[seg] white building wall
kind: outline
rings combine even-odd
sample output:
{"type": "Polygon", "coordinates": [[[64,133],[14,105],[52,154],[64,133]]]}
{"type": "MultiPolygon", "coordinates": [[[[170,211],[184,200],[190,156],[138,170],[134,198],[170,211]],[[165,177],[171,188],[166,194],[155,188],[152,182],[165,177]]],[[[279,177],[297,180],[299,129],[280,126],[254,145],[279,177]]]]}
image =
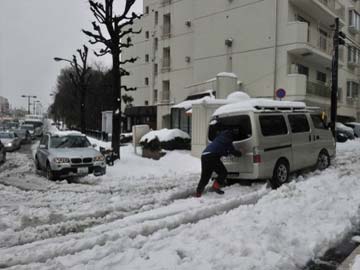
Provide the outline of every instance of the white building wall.
{"type": "MultiPolygon", "coordinates": [[[[222,1],[196,0],[172,0],[170,5],[162,5],[162,0],[144,0],[144,7],[149,6],[149,14],[144,16],[140,23],[144,33],[133,38],[136,46],[126,51],[126,55],[137,55],[141,58],[137,63],[127,66],[133,75],[126,79],[130,86],[139,86],[135,99],[135,105],[143,105],[145,100],[149,100],[149,104],[158,104],[158,129],[168,124],[169,119],[164,116],[169,114],[171,105],[182,101],[193,88],[187,86],[214,78],[220,71],[234,72],[242,83],[242,88],[252,96],[273,97],[276,89],[283,88],[287,91],[286,99],[299,100],[327,108],[330,98],[309,94],[309,83],[318,84],[317,75],[318,71],[326,74],[326,86],[331,84],[331,53],[318,50],[319,28],[327,32],[331,43],[332,32],[330,25],[338,12],[326,7],[318,0],[242,0],[222,1]],[[170,47],[171,69],[162,73],[162,51],[163,47],[170,47]],[[163,15],[169,13],[171,17],[171,35],[165,39],[162,35],[163,15]],[[165,79],[170,81],[170,97],[168,101],[162,100],[162,83],[165,79]],[[302,75],[294,69],[294,64],[300,64],[309,68],[309,76],[302,75]],[[154,77],[153,64],[158,63],[158,75],[154,77]],[[159,41],[156,54],[153,47],[156,36],[159,41]],[[150,63],[145,63],[144,56],[147,52],[150,56],[150,63]],[[145,88],[143,79],[149,77],[150,85],[145,88]],[[299,22],[298,16],[304,17],[310,24],[299,22]],[[224,45],[227,38],[232,40],[232,47],[224,45]],[[160,22],[155,26],[155,14],[157,10],[160,22]],[[154,101],[154,89],[158,89],[158,99],[154,101]],[[145,31],[150,31],[149,40],[145,39],[145,31]],[[187,25],[185,21],[191,21],[191,26],[187,25]],[[186,62],[186,57],[190,57],[190,62],[186,62]]],[[[357,116],[357,102],[346,98],[346,82],[350,80],[359,81],[359,68],[349,68],[346,61],[347,51],[343,49],[339,73],[339,86],[342,90],[340,94],[338,113],[349,116],[357,116]]],[[[345,19],[341,20],[344,31],[349,35],[346,25],[349,21],[349,11],[353,6],[360,12],[360,4],[356,4],[351,0],[343,0],[345,19]]],[[[359,34],[350,36],[359,42],[359,34]]],[[[335,0],[328,0],[329,4],[335,0]]]]}

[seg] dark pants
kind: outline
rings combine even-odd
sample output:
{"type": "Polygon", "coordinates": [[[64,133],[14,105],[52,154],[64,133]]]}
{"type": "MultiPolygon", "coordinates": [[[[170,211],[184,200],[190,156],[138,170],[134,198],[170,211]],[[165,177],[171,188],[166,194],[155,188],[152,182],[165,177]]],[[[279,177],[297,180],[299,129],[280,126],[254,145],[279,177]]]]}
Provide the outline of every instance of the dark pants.
{"type": "Polygon", "coordinates": [[[199,183],[198,182],[197,192],[202,193],[204,190],[210,179],[212,174],[215,170],[218,176],[217,180],[220,185],[224,185],[227,174],[227,171],[220,159],[221,157],[217,155],[211,154],[201,155],[201,177],[199,183]]]}

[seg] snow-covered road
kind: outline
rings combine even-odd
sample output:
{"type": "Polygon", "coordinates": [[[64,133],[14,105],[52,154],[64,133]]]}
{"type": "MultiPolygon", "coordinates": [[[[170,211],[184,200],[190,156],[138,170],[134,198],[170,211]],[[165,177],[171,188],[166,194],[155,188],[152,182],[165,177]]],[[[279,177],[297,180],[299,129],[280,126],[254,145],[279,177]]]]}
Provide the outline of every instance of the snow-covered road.
{"type": "Polygon", "coordinates": [[[187,151],[172,151],[159,161],[143,159],[133,154],[131,147],[122,147],[122,160],[113,167],[108,167],[108,174],[100,178],[89,176],[77,183],[59,182],[50,182],[35,173],[31,159],[25,153],[10,153],[8,163],[0,167],[0,268],[19,269],[287,269],[300,269],[311,259],[319,256],[359,224],[360,188],[360,140],[338,145],[338,152],[334,164],[324,172],[313,172],[297,177],[290,183],[275,191],[268,188],[264,182],[247,186],[234,185],[226,188],[224,197],[209,192],[199,199],[191,197],[198,180],[200,168],[199,160],[191,157],[187,151]]]}

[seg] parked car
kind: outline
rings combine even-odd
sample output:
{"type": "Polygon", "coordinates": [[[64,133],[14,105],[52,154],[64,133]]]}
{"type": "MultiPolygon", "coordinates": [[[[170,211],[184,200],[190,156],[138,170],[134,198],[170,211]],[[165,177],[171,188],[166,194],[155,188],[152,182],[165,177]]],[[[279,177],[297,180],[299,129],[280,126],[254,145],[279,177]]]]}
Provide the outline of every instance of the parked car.
{"type": "Polygon", "coordinates": [[[21,139],[21,144],[26,144],[31,143],[31,141],[32,139],[30,134],[28,130],[24,129],[18,129],[14,131],[17,136],[21,139]]]}
{"type": "Polygon", "coordinates": [[[43,124],[42,120],[36,119],[26,119],[23,124],[26,125],[33,125],[34,127],[33,136],[36,137],[41,137],[43,134],[43,124]]]}
{"type": "Polygon", "coordinates": [[[75,176],[84,176],[89,174],[93,174],[96,176],[104,175],[106,172],[105,158],[101,153],[92,147],[86,136],[78,132],[73,132],[65,132],[47,133],[41,138],[40,143],[35,155],[35,164],[37,169],[45,171],[49,180],[53,180],[75,176]]]}
{"type": "Polygon", "coordinates": [[[208,138],[211,142],[220,131],[227,129],[233,130],[237,134],[233,146],[242,153],[241,157],[228,156],[222,159],[228,172],[228,178],[253,180],[260,179],[269,179],[272,188],[276,188],[289,180],[289,173],[307,168],[316,168],[322,170],[328,167],[332,158],[335,154],[335,141],[331,131],[323,121],[319,112],[313,109],[307,109],[305,104],[301,102],[291,102],[260,99],[251,99],[246,101],[225,105],[216,110],[211,119],[209,126],[208,138]]]}
{"type": "Polygon", "coordinates": [[[342,143],[347,141],[348,140],[348,136],[342,132],[338,130],[335,130],[336,136],[336,142],[338,142],[342,143]]]}
{"type": "Polygon", "coordinates": [[[1,141],[0,142],[0,162],[3,163],[6,161],[6,152],[5,147],[1,141]]]}
{"type": "Polygon", "coordinates": [[[30,124],[22,124],[20,127],[20,129],[24,130],[28,130],[28,131],[30,134],[32,139],[36,139],[34,138],[36,137],[34,131],[35,133],[35,129],[34,125],[30,124]]]}
{"type": "Polygon", "coordinates": [[[355,139],[354,130],[350,127],[348,127],[343,124],[339,122],[336,122],[335,126],[335,130],[338,132],[342,133],[342,134],[346,135],[347,138],[351,140],[355,139]]]}
{"type": "Polygon", "coordinates": [[[344,123],[344,125],[352,128],[354,132],[355,137],[360,137],[360,123],[356,122],[346,122],[348,123],[344,123]]]}
{"type": "Polygon", "coordinates": [[[20,149],[21,145],[21,139],[13,132],[8,131],[4,132],[0,132],[0,139],[3,144],[4,144],[6,152],[7,151],[12,151],[20,149]]]}

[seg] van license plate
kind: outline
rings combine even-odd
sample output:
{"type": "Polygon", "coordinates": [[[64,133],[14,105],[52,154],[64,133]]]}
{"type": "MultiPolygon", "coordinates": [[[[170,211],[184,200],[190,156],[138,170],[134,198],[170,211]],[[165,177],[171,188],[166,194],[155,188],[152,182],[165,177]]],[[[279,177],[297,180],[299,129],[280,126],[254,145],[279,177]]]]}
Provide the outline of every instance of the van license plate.
{"type": "Polygon", "coordinates": [[[81,167],[77,169],[78,174],[88,174],[88,168],[86,167],[81,167]]]}
{"type": "Polygon", "coordinates": [[[235,156],[229,155],[231,156],[222,157],[222,161],[225,162],[239,162],[240,160],[240,158],[235,156]]]}

